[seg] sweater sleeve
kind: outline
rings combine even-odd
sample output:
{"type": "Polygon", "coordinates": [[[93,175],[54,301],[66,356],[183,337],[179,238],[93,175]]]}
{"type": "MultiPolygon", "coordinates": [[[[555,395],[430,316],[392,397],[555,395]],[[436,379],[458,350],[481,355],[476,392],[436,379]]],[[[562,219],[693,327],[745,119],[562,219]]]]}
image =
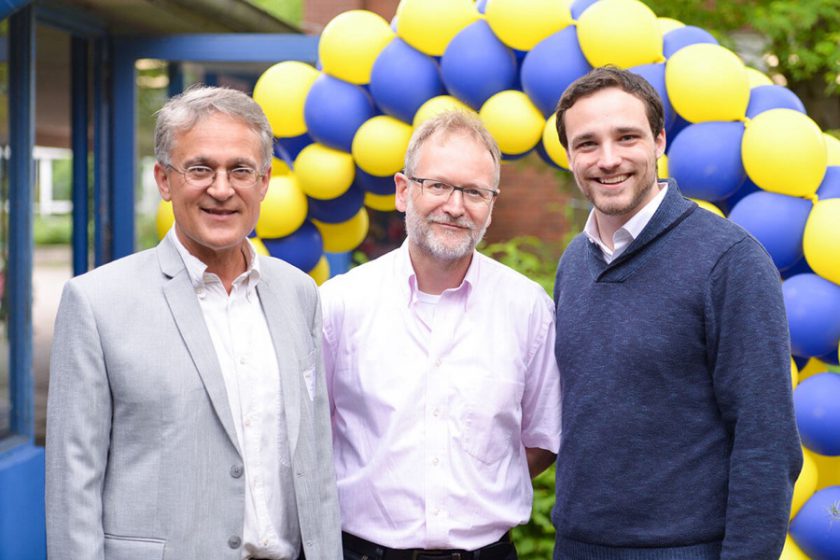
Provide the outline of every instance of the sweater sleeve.
{"type": "Polygon", "coordinates": [[[789,335],[779,276],[768,255],[754,239],[746,236],[723,254],[713,269],[707,287],[706,297],[708,356],[716,399],[731,442],[728,492],[722,560],[766,558],[778,558],[783,547],[788,521],[793,486],[802,465],[801,449],[794,416],[791,392],[789,335]]]}

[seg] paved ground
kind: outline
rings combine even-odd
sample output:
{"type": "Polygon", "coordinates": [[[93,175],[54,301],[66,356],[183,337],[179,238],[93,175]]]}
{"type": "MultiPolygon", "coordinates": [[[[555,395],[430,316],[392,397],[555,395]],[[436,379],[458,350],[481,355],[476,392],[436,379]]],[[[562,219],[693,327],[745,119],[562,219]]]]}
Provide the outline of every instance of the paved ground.
{"type": "Polygon", "coordinates": [[[46,406],[49,371],[49,354],[53,331],[53,325],[63,285],[72,275],[71,250],[69,246],[39,247],[35,250],[33,278],[33,329],[34,333],[33,352],[33,365],[35,381],[35,422],[36,440],[42,444],[45,431],[46,406]]]}

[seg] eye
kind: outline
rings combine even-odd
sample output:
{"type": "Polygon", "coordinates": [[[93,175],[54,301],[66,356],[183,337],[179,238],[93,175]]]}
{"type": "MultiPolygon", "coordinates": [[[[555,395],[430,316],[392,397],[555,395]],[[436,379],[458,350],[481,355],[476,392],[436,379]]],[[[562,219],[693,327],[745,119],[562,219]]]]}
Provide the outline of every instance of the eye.
{"type": "Polygon", "coordinates": [[[487,195],[482,189],[474,188],[464,188],[463,193],[468,197],[474,199],[485,199],[487,195]]]}
{"type": "Polygon", "coordinates": [[[434,193],[443,193],[448,191],[451,189],[450,186],[445,183],[439,182],[433,182],[435,181],[427,183],[427,189],[434,193]]]}
{"type": "Polygon", "coordinates": [[[206,166],[191,166],[185,171],[191,178],[198,179],[205,179],[214,176],[214,170],[206,166]]]}
{"type": "Polygon", "coordinates": [[[229,173],[233,179],[242,180],[250,180],[256,175],[256,171],[254,169],[246,167],[233,168],[229,173]]]}

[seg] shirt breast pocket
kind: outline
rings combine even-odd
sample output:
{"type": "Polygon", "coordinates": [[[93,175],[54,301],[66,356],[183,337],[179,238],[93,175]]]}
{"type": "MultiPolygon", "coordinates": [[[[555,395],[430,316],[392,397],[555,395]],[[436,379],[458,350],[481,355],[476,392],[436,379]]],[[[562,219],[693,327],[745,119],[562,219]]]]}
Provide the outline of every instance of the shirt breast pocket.
{"type": "Polygon", "coordinates": [[[454,396],[453,409],[458,411],[456,417],[460,434],[460,445],[465,452],[482,463],[487,464],[494,464],[506,456],[513,455],[521,445],[521,402],[524,386],[519,382],[495,378],[488,373],[476,371],[459,372],[454,396]]]}

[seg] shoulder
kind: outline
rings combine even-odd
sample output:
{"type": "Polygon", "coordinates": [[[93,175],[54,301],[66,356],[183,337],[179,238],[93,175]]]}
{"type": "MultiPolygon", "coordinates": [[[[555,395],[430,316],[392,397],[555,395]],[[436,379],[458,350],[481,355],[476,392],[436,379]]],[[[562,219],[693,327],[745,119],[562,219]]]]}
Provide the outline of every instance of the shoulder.
{"type": "Polygon", "coordinates": [[[478,259],[479,273],[477,281],[478,287],[482,292],[492,296],[492,300],[496,303],[503,303],[508,306],[512,305],[532,307],[543,307],[547,305],[553,314],[553,305],[550,298],[543,287],[538,283],[519,272],[483,254],[476,252],[474,257],[478,259]]]}
{"type": "Polygon", "coordinates": [[[156,255],[156,249],[152,248],[107,263],[68,281],[68,285],[84,290],[93,290],[98,293],[127,291],[136,289],[137,285],[147,285],[152,277],[161,278],[161,270],[156,255]]]}
{"type": "Polygon", "coordinates": [[[366,263],[354,267],[344,273],[334,276],[320,286],[321,295],[324,301],[336,298],[344,298],[351,293],[359,300],[366,294],[376,295],[377,291],[375,287],[389,281],[393,275],[396,264],[397,253],[400,249],[394,250],[366,263]]]}
{"type": "Polygon", "coordinates": [[[772,260],[762,245],[748,232],[736,223],[700,208],[696,209],[686,217],[683,227],[687,229],[699,248],[706,248],[716,260],[733,255],[739,255],[755,259],[763,263],[768,262],[772,264],[772,260]]]}

